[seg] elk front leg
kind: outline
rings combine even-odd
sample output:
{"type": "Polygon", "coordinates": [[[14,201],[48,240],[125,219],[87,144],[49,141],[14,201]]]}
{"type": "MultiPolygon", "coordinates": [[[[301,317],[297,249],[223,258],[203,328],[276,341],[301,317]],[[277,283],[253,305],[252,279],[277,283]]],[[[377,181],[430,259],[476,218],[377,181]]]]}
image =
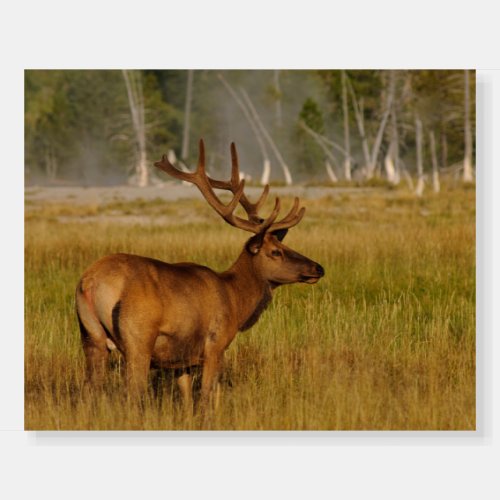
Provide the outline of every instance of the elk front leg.
{"type": "Polygon", "coordinates": [[[187,369],[182,369],[176,370],[175,374],[177,381],[178,386],[181,393],[182,398],[185,411],[188,416],[191,416],[193,412],[193,406],[192,383],[192,377],[190,369],[186,368],[187,369]]]}
{"type": "Polygon", "coordinates": [[[212,352],[206,354],[203,368],[201,392],[201,405],[202,409],[207,408],[213,400],[213,393],[216,389],[215,409],[217,408],[219,396],[218,392],[219,378],[222,364],[223,352],[212,352]]]}

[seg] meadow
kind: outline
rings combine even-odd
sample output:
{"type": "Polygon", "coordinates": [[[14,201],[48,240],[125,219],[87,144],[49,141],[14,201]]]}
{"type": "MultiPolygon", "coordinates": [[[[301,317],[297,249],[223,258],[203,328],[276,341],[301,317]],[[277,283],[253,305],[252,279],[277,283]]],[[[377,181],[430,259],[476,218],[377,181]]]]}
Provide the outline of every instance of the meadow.
{"type": "MultiPolygon", "coordinates": [[[[404,188],[330,189],[320,198],[302,200],[307,209],[304,220],[288,234],[283,243],[322,264],[327,275],[315,285],[298,284],[281,287],[258,323],[247,332],[239,333],[226,352],[220,407],[208,424],[198,417],[186,418],[169,372],[151,372],[151,390],[142,409],[125,401],[122,358],[113,352],[106,388],[89,396],[83,392],[84,360],[74,308],[74,291],[80,275],[93,261],[112,252],[129,252],[172,262],[193,261],[221,271],[229,267],[241,250],[248,235],[226,224],[201,200],[115,200],[99,203],[75,203],[71,200],[32,199],[27,192],[25,214],[25,428],[29,430],[172,430],[208,428],[222,430],[475,430],[475,190],[448,184],[438,196],[428,191],[419,199],[404,188]]],[[[292,198],[283,198],[284,213],[292,198]]]]}

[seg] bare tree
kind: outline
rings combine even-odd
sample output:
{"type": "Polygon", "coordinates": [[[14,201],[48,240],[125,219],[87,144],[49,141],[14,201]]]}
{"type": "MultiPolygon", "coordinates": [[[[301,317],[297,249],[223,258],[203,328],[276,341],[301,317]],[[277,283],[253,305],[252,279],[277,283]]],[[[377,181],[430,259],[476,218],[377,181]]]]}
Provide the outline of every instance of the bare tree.
{"type": "Polygon", "coordinates": [[[441,166],[443,167],[447,167],[448,165],[448,145],[447,136],[445,132],[443,131],[441,135],[441,166]]]}
{"type": "Polygon", "coordinates": [[[247,106],[245,104],[240,98],[236,92],[223,76],[219,73],[217,76],[226,89],[230,94],[242,111],[250,126],[259,146],[263,159],[263,169],[261,177],[261,184],[265,185],[269,183],[271,170],[271,165],[268,152],[260,130],[247,106]]]}
{"type": "Polygon", "coordinates": [[[463,182],[473,182],[474,178],[473,174],[472,157],[472,139],[470,117],[470,93],[469,70],[464,70],[464,82],[465,86],[464,101],[465,110],[464,117],[465,145],[465,150],[463,168],[463,182]]]}
{"type": "Polygon", "coordinates": [[[432,166],[433,172],[432,179],[433,189],[435,193],[440,193],[440,187],[439,172],[437,158],[435,140],[434,131],[431,130],[429,133],[430,147],[432,166]]]}
{"type": "Polygon", "coordinates": [[[149,174],[147,166],[146,145],[145,120],[144,115],[144,101],[141,76],[140,71],[121,70],[125,81],[133,127],[135,135],[136,155],[135,175],[133,182],[141,187],[147,186],[149,181],[149,174]]]}
{"type": "Polygon", "coordinates": [[[329,161],[327,160],[325,160],[325,167],[327,174],[329,178],[332,183],[337,183],[338,181],[338,179],[329,161]]]}
{"type": "Polygon", "coordinates": [[[283,158],[279,150],[267,130],[264,126],[251,100],[247,93],[244,89],[240,89],[242,95],[253,117],[264,137],[273,151],[283,171],[285,177],[285,181],[287,185],[291,185],[293,182],[292,177],[290,171],[283,158]]]}
{"type": "Polygon", "coordinates": [[[328,176],[331,182],[336,183],[338,179],[329,161],[330,159],[336,166],[338,163],[336,158],[330,150],[325,143],[326,142],[324,137],[307,126],[303,120],[299,121],[299,126],[312,137],[315,141],[321,148],[327,158],[325,162],[325,168],[328,176]]]}
{"type": "Polygon", "coordinates": [[[384,111],[371,150],[370,149],[364,125],[364,118],[362,100],[358,101],[353,87],[349,79],[346,76],[347,87],[351,96],[352,101],[359,133],[362,141],[362,146],[365,162],[365,175],[367,179],[372,178],[375,172],[378,157],[388,118],[391,111],[392,105],[394,99],[395,87],[393,82],[389,85],[389,89],[384,111]]]}
{"type": "Polygon", "coordinates": [[[275,97],[275,110],[276,124],[278,128],[282,128],[282,112],[281,97],[280,74],[280,70],[274,70],[274,88],[276,96],[275,97]]]}
{"type": "MultiPolygon", "coordinates": [[[[398,124],[396,114],[396,103],[394,102],[391,108],[390,119],[390,123],[389,146],[384,160],[384,164],[388,181],[396,186],[400,181],[399,148],[399,143],[398,124]]],[[[395,94],[396,76],[396,71],[391,71],[390,76],[390,85],[392,89],[393,96],[395,94]]]]}
{"type": "Polygon", "coordinates": [[[367,169],[371,159],[370,155],[370,151],[367,137],[365,132],[364,123],[363,104],[362,99],[358,101],[353,87],[349,79],[345,76],[347,85],[351,98],[352,102],[359,134],[361,139],[362,145],[363,157],[364,155],[365,169],[367,169]]]}
{"type": "Polygon", "coordinates": [[[349,123],[347,90],[346,75],[345,70],[342,70],[341,73],[342,97],[343,115],[344,135],[344,147],[345,151],[344,162],[344,176],[347,181],[351,181],[351,169],[352,171],[350,148],[350,134],[349,123]]]}
{"type": "Polygon", "coordinates": [[[423,149],[423,144],[422,123],[419,117],[417,115],[415,118],[416,146],[416,153],[417,175],[417,186],[415,192],[416,195],[420,197],[423,194],[425,182],[423,171],[423,159],[422,155],[423,149]]]}
{"type": "Polygon", "coordinates": [[[185,101],[184,118],[183,137],[181,155],[181,159],[186,160],[187,159],[189,152],[190,119],[192,98],[192,93],[194,70],[188,70],[187,76],[186,97],[185,101]]]}
{"type": "Polygon", "coordinates": [[[57,176],[58,166],[58,162],[52,146],[49,144],[45,150],[45,169],[47,177],[50,181],[54,181],[57,176]]]}

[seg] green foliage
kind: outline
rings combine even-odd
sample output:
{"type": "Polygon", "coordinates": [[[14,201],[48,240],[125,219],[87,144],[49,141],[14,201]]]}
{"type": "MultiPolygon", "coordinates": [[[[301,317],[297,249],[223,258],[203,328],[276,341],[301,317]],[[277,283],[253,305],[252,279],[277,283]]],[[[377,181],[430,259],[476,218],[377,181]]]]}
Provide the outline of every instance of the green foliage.
{"type": "Polygon", "coordinates": [[[299,115],[299,118],[310,128],[316,132],[320,134],[324,134],[324,122],[322,114],[317,103],[311,98],[307,98],[303,105],[299,115]]]}
{"type": "MultiPolygon", "coordinates": [[[[53,176],[81,179],[91,178],[102,182],[107,175],[115,176],[124,181],[134,162],[134,136],[124,80],[120,71],[25,71],[25,127],[26,165],[30,170],[29,174],[35,176],[41,172],[47,173],[52,163],[54,169],[53,176]]],[[[163,100],[155,75],[146,74],[143,80],[145,100],[145,119],[148,130],[148,153],[155,158],[167,148],[176,146],[176,137],[172,132],[182,117],[175,109],[163,100]]]]}
{"type": "MultiPolygon", "coordinates": [[[[295,153],[298,159],[299,171],[309,179],[323,170],[324,153],[318,146],[314,139],[299,126],[297,125],[295,129],[295,138],[294,145],[295,153]]],[[[324,133],[324,122],[322,113],[316,101],[309,97],[304,102],[301,110],[299,114],[299,120],[303,121],[309,128],[320,134],[324,133]]]]}

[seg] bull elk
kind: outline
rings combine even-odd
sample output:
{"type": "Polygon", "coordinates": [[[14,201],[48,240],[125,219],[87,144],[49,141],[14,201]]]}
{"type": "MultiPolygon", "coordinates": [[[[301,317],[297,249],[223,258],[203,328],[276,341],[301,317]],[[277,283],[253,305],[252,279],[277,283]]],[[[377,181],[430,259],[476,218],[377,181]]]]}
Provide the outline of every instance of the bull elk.
{"type": "Polygon", "coordinates": [[[232,172],[230,181],[215,180],[206,175],[204,145],[200,139],[198,167],[194,173],[179,171],[164,157],[154,165],[173,177],[196,185],[210,206],[229,224],[253,234],[232,266],[220,273],[195,263],[167,263],[146,257],[121,253],[107,256],[97,261],[84,272],[76,288],[76,308],[86,362],[87,382],[102,383],[109,352],[116,347],[124,356],[128,389],[134,393],[143,393],[147,387],[147,380],[150,367],[175,369],[175,376],[185,404],[192,409],[192,382],[191,367],[202,366],[201,395],[202,404],[207,402],[220,372],[223,355],[238,331],[244,331],[254,325],[272,298],[272,293],[278,286],[297,282],[316,283],[324,274],[323,267],[281,243],[288,229],[300,223],[305,211],[296,197],[291,211],[282,220],[276,221],[280,208],[280,201],[277,197],[270,216],[264,219],[257,215],[269,192],[268,184],[256,203],[251,203],[244,193],[244,180],[240,180],[236,147],[231,143],[232,172]],[[225,206],[214,192],[214,188],[232,192],[232,200],[225,206]],[[248,217],[243,219],[233,213],[240,203],[248,217]]]}

